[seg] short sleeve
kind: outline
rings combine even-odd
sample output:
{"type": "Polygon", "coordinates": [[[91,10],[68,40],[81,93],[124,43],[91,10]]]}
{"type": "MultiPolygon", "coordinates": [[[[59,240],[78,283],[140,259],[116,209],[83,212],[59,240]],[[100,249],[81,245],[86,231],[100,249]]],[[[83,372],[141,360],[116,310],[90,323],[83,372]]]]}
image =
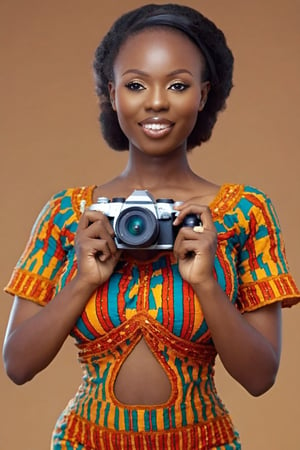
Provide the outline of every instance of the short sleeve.
{"type": "Polygon", "coordinates": [[[237,213],[242,231],[240,235],[240,245],[238,261],[239,292],[237,306],[242,312],[254,310],[265,305],[280,301],[283,307],[290,306],[300,301],[300,293],[290,272],[287,261],[284,242],[277,215],[271,200],[262,192],[248,186],[239,202],[237,213]]]}
{"type": "Polygon", "coordinates": [[[86,190],[82,188],[64,190],[53,196],[42,209],[35,222],[25,249],[15,267],[10,280],[4,290],[8,293],[22,297],[26,299],[31,300],[41,305],[47,304],[54,296],[56,285],[64,265],[68,252],[73,245],[75,233],[77,228],[79,213],[79,209],[77,212],[78,199],[87,199],[86,190]]]}

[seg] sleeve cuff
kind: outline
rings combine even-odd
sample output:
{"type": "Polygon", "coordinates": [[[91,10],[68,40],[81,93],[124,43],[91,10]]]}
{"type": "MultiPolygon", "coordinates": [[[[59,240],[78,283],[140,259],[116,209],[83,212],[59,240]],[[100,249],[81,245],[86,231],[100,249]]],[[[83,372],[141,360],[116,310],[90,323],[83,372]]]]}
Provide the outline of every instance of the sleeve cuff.
{"type": "Polygon", "coordinates": [[[53,295],[54,291],[54,284],[50,280],[39,275],[28,272],[22,269],[15,269],[8,284],[4,289],[4,291],[10,294],[19,296],[26,299],[31,300],[43,306],[47,304],[51,299],[53,295]]]}
{"type": "Polygon", "coordinates": [[[290,307],[300,302],[300,293],[291,275],[289,274],[281,274],[283,275],[276,276],[262,280],[255,281],[251,283],[240,286],[239,290],[238,307],[241,312],[248,312],[273,303],[280,301],[282,302],[282,307],[290,307]]]}

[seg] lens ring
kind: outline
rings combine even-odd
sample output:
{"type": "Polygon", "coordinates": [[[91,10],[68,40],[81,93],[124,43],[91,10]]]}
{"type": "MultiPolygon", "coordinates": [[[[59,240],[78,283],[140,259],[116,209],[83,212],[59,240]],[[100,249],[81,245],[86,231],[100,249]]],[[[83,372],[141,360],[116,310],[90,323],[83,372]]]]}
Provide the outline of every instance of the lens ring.
{"type": "Polygon", "coordinates": [[[158,220],[152,212],[148,209],[136,206],[124,209],[117,218],[114,228],[115,228],[116,238],[122,243],[130,247],[139,247],[144,248],[153,245],[157,240],[159,232],[158,220]]]}

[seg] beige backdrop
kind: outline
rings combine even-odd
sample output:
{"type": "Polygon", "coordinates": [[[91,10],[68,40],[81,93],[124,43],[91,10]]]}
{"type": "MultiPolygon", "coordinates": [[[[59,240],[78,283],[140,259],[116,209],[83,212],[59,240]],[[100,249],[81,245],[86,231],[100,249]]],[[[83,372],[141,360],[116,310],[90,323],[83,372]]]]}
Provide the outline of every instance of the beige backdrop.
{"type": "MultiPolygon", "coordinates": [[[[34,219],[40,208],[50,195],[65,187],[104,182],[123,167],[126,156],[109,150],[100,137],[97,120],[98,112],[94,92],[91,65],[94,49],[113,20],[128,9],[142,5],[144,1],[60,0],[2,0],[0,5],[1,69],[1,130],[0,137],[1,159],[1,287],[5,284],[18,257],[24,246],[34,219]]],[[[299,198],[300,188],[299,165],[299,145],[300,137],[299,114],[300,95],[299,38],[300,0],[254,0],[246,2],[238,0],[191,0],[181,2],[199,9],[214,20],[225,32],[236,57],[235,84],[226,112],[222,114],[209,144],[193,152],[191,163],[197,172],[219,183],[227,181],[249,183],[262,188],[271,196],[279,214],[285,237],[291,270],[300,286],[299,253],[299,198]]],[[[300,347],[299,330],[300,308],[284,311],[283,350],[282,363],[275,388],[260,398],[252,398],[228,376],[218,364],[217,384],[241,434],[244,450],[273,450],[300,449],[299,405],[300,401],[299,391],[300,347]]],[[[7,379],[1,364],[0,450],[47,450],[52,427],[58,415],[79,384],[80,373],[73,344],[69,341],[49,368],[24,387],[15,386],[7,379]]],[[[0,305],[0,332],[2,341],[11,303],[11,298],[3,293],[0,305]]]]}

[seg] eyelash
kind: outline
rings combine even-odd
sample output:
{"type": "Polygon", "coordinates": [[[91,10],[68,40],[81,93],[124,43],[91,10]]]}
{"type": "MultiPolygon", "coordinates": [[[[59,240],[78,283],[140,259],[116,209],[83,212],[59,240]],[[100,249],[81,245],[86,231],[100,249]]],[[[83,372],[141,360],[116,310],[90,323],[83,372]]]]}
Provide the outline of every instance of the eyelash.
{"type": "MultiPolygon", "coordinates": [[[[178,92],[182,92],[189,88],[189,84],[184,83],[180,82],[175,82],[168,87],[168,89],[177,91],[178,92]]],[[[140,91],[146,89],[141,83],[136,81],[131,81],[133,82],[130,82],[125,85],[129,90],[137,92],[138,91],[140,91]]]]}
{"type": "Polygon", "coordinates": [[[131,81],[133,82],[130,82],[125,85],[129,90],[133,91],[137,91],[144,90],[145,88],[141,83],[136,81],[131,81]]]}
{"type": "Polygon", "coordinates": [[[176,82],[172,84],[169,88],[169,89],[174,90],[181,92],[187,89],[189,86],[188,84],[181,82],[176,82]],[[176,86],[180,88],[178,89],[171,89],[174,88],[176,86]]]}

